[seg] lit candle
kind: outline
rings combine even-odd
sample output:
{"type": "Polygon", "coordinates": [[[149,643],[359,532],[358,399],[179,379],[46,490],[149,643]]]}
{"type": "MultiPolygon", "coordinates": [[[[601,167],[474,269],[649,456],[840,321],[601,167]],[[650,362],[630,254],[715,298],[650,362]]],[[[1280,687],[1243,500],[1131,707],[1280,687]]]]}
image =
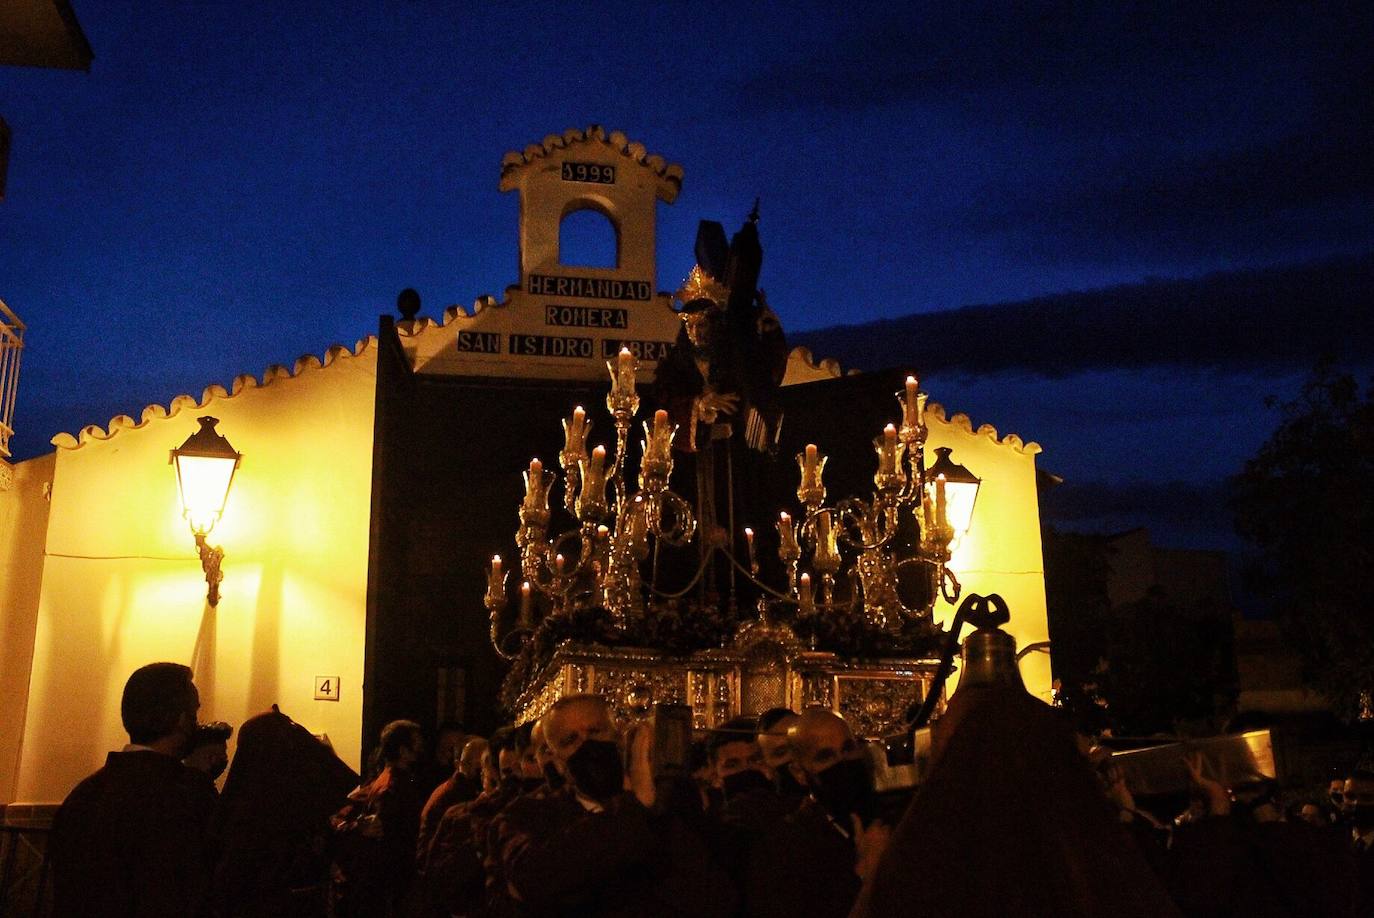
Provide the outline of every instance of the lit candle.
{"type": "Polygon", "coordinates": [[[557,553],[555,556],[555,572],[557,576],[562,577],[565,572],[566,560],[563,554],[557,553]]]}
{"type": "Polygon", "coordinates": [[[604,541],[608,536],[610,532],[609,528],[604,525],[599,525],[597,528],[597,535],[598,539],[604,541]]]}
{"type": "Polygon", "coordinates": [[[501,571],[500,556],[494,556],[489,570],[486,600],[487,608],[494,612],[498,609],[504,609],[506,603],[505,586],[504,578],[501,571]]]}
{"type": "Polygon", "coordinates": [[[942,474],[936,477],[935,500],[935,521],[937,526],[942,529],[946,528],[948,524],[947,515],[946,484],[946,477],[942,474]]]}
{"type": "Polygon", "coordinates": [[[564,421],[565,436],[566,440],[565,445],[566,459],[576,460],[586,454],[585,442],[587,434],[586,413],[582,406],[576,406],[570,421],[564,421]]]}
{"type": "Polygon", "coordinates": [[[517,622],[520,627],[529,628],[533,623],[533,599],[530,581],[524,581],[521,586],[521,595],[519,616],[517,622]]]}
{"type": "Polygon", "coordinates": [[[879,472],[885,474],[895,474],[897,467],[897,432],[895,426],[890,423],[884,427],[880,453],[880,463],[879,472]]]}
{"type": "Polygon", "coordinates": [[[646,513],[641,509],[630,512],[626,522],[626,533],[631,553],[637,558],[643,558],[647,553],[648,518],[646,513]]]}
{"type": "Polygon", "coordinates": [[[606,495],[607,476],[606,461],[607,451],[603,445],[597,445],[589,457],[578,460],[580,472],[581,487],[575,502],[575,509],[578,519],[595,521],[606,509],[606,495]]]}
{"type": "MultiPolygon", "coordinates": [[[[826,463],[826,457],[820,455],[816,444],[807,444],[803,453],[799,458],[801,469],[801,486],[799,490],[799,496],[804,492],[811,492],[817,504],[824,499],[822,479],[824,467],[826,463]]],[[[808,501],[808,497],[801,497],[804,503],[808,501]]]]}
{"type": "Polygon", "coordinates": [[[796,560],[800,555],[800,547],[796,539],[792,519],[788,513],[782,511],[779,516],[778,530],[779,534],[779,557],[785,561],[796,560]]]}
{"type": "Polygon", "coordinates": [[[618,365],[616,375],[616,390],[621,393],[632,394],[635,389],[636,360],[629,348],[623,346],[620,350],[618,356],[618,365]]]}
{"type": "Polygon", "coordinates": [[[528,471],[525,476],[525,485],[526,489],[524,505],[528,510],[547,509],[547,494],[543,475],[542,462],[537,458],[533,458],[530,463],[528,471]]]}
{"type": "Polygon", "coordinates": [[[816,544],[813,556],[813,563],[817,569],[826,572],[833,573],[838,570],[841,562],[836,541],[836,533],[831,524],[830,511],[826,511],[815,516],[816,532],[816,544]]]}
{"type": "Polygon", "coordinates": [[[655,458],[666,458],[669,454],[673,432],[667,411],[659,408],[655,413],[651,440],[655,458]]]}
{"type": "Polygon", "coordinates": [[[912,429],[918,428],[922,424],[923,398],[918,390],[918,382],[915,376],[910,375],[906,376],[903,404],[903,426],[912,429]]]}
{"type": "Polygon", "coordinates": [[[751,570],[755,570],[757,566],[756,551],[754,539],[754,531],[749,527],[745,527],[744,531],[747,547],[748,557],[751,570]]]}
{"type": "Polygon", "coordinates": [[[814,603],[811,578],[809,573],[803,573],[800,577],[798,585],[798,596],[799,612],[806,614],[814,611],[814,603]]]}
{"type": "Polygon", "coordinates": [[[593,449],[590,460],[587,466],[585,478],[589,481],[597,481],[602,477],[604,470],[606,454],[606,449],[604,445],[598,445],[593,449]]]}

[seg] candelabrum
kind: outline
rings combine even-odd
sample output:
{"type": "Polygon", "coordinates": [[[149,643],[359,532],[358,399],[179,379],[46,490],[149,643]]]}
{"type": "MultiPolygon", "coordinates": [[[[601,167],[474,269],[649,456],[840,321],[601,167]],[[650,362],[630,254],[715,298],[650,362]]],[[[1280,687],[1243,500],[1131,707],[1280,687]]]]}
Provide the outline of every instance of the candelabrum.
{"type": "Polygon", "coordinates": [[[629,350],[623,348],[616,359],[607,363],[612,385],[606,403],[616,434],[615,454],[610,457],[602,444],[588,452],[586,442],[591,426],[581,405],[564,424],[565,445],[559,456],[564,474],[564,504],[578,526],[550,539],[549,494],[557,475],[544,469],[541,460],[533,459],[525,476],[525,497],[520,508],[517,536],[522,584],[522,610],[514,629],[502,637],[499,623],[508,602],[499,556],[492,559],[486,597],[493,645],[503,657],[512,658],[511,645],[533,633],[535,604],[541,599],[555,615],[586,605],[602,605],[610,612],[614,623],[623,627],[631,618],[645,612],[641,566],[649,557],[650,541],[679,547],[690,542],[696,531],[696,516],[689,503],[667,487],[674,465],[672,447],[677,429],[663,409],[643,424],[637,492],[629,493],[626,466],[629,433],[641,403],[636,388],[637,360],[629,350]]]}
{"type": "Polygon", "coordinates": [[[879,465],[873,477],[874,490],[870,498],[844,497],[827,508],[823,476],[827,458],[811,443],[796,457],[801,477],[797,496],[806,514],[798,527],[786,512],[779,518],[780,556],[786,566],[791,596],[801,611],[859,610],[875,628],[897,632],[906,620],[928,618],[937,593],[952,604],[958,600],[960,583],[947,566],[954,533],[947,514],[946,481],[938,476],[931,482],[924,463],[926,395],[910,375],[903,390],[896,393],[902,412],[901,425],[889,424],[873,442],[879,465]],[[924,581],[923,602],[912,606],[903,601],[899,583],[914,576],[924,581]],[[850,549],[848,599],[837,599],[837,577],[847,563],[840,546],[850,549]],[[812,573],[798,573],[804,548],[809,549],[812,573]],[[812,592],[816,578],[820,585],[819,599],[812,592]]]}
{"type": "MultiPolygon", "coordinates": [[[[672,448],[678,428],[661,409],[643,427],[637,491],[630,493],[625,461],[630,429],[639,408],[633,355],[623,348],[616,360],[607,362],[612,387],[606,403],[616,431],[615,454],[609,456],[604,446],[586,449],[591,423],[580,405],[564,423],[565,445],[559,456],[564,478],[564,505],[578,525],[550,539],[549,495],[558,477],[534,458],[527,472],[516,540],[520,553],[521,609],[513,629],[502,636],[499,624],[507,605],[507,584],[499,556],[492,559],[486,598],[493,644],[502,656],[510,658],[535,629],[535,605],[554,615],[599,604],[619,627],[646,613],[646,590],[641,569],[661,545],[682,546],[693,540],[698,525],[692,506],[668,487],[674,464],[672,448]]],[[[786,575],[781,590],[761,581],[753,529],[744,528],[748,563],[737,561],[726,545],[713,546],[703,559],[718,551],[759,590],[759,616],[766,617],[771,606],[792,606],[799,617],[841,613],[860,614],[876,629],[898,633],[909,620],[929,620],[937,595],[954,604],[960,596],[960,584],[948,567],[955,530],[949,520],[944,475],[931,476],[924,463],[926,398],[914,377],[907,377],[904,390],[897,393],[902,423],[887,425],[873,443],[878,462],[870,497],[846,496],[828,507],[824,475],[827,458],[811,443],[798,456],[800,517],[782,511],[777,521],[778,555],[786,575]],[[915,602],[905,586],[916,583],[915,602]]]]}

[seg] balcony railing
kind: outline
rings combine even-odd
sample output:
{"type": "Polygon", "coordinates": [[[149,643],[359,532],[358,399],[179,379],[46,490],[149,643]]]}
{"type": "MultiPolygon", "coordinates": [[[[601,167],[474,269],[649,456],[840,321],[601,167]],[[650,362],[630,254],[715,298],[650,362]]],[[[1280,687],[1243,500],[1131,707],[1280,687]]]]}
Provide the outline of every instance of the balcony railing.
{"type": "Polygon", "coordinates": [[[0,458],[7,459],[11,456],[9,444],[13,431],[13,412],[17,391],[25,325],[4,302],[0,300],[0,458]]]}

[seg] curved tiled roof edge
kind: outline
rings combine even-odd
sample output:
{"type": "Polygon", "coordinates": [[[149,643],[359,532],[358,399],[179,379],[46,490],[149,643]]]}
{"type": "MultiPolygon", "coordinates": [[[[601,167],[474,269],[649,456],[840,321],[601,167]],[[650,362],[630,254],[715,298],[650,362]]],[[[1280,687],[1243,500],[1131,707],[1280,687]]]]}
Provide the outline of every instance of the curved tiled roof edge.
{"type": "Polygon", "coordinates": [[[265,387],[278,380],[297,377],[307,370],[327,368],[342,358],[358,357],[377,344],[377,337],[370,335],[356,342],[353,350],[338,344],[330,346],[322,359],[313,354],[306,354],[296,360],[291,369],[277,363],[266,368],[260,383],[253,374],[243,374],[235,377],[229,390],[218,384],[212,384],[204,389],[199,400],[188,394],[177,395],[165,408],[160,404],[151,404],[145,407],[137,421],[127,415],[117,415],[104,427],[97,425],[86,425],[74,436],[67,432],[58,433],[49,442],[59,449],[76,449],[90,441],[107,441],[121,431],[142,428],[152,421],[174,417],[183,410],[202,410],[216,400],[232,398],[249,389],[265,387]]]}
{"type": "Polygon", "coordinates": [[[927,406],[927,414],[972,436],[985,437],[995,443],[1008,446],[1024,454],[1035,455],[1042,452],[1042,447],[1036,441],[1023,441],[1021,437],[1013,432],[999,438],[998,430],[991,424],[983,424],[975,430],[969,417],[962,412],[947,417],[945,406],[931,401],[927,406]]]}
{"type": "Polygon", "coordinates": [[[569,128],[561,134],[548,134],[541,143],[528,145],[523,150],[506,152],[501,161],[501,176],[503,183],[508,175],[551,153],[556,149],[565,148],[579,143],[598,142],[607,144],[630,159],[647,167],[672,187],[674,194],[681,188],[683,170],[680,165],[669,163],[661,156],[649,153],[643,144],[632,141],[621,131],[613,131],[608,134],[601,125],[592,125],[585,129],[569,128]]]}

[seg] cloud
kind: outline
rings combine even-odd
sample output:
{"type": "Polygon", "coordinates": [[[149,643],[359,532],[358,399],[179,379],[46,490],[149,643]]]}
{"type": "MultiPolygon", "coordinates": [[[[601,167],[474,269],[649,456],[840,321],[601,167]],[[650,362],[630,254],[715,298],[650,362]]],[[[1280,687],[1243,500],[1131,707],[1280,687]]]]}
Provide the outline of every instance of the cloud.
{"type": "Polygon", "coordinates": [[[843,366],[869,370],[910,364],[915,352],[922,374],[946,372],[980,374],[1020,371],[1054,378],[1091,370],[1173,367],[1272,372],[1308,371],[1321,357],[1345,363],[1374,363],[1374,257],[1373,253],[1298,266],[1214,274],[1190,280],[1157,280],[1078,293],[1057,294],[1014,303],[970,306],[961,309],[797,333],[788,340],[810,347],[817,355],[837,358],[843,366]]]}
{"type": "MultiPolygon", "coordinates": [[[[733,93],[744,112],[800,111],[827,125],[825,114],[879,109],[890,119],[895,158],[920,159],[897,150],[948,141],[927,131],[933,120],[961,136],[970,180],[951,207],[937,187],[921,189],[922,206],[939,210],[939,224],[1005,253],[1048,264],[1186,263],[1198,269],[1347,252],[1374,246],[1374,158],[1374,8],[1364,5],[1259,4],[1230,2],[1150,7],[1134,3],[1072,3],[889,5],[840,15],[821,43],[797,48],[741,78],[733,93]]],[[[906,177],[921,188],[918,168],[906,177]]]]}
{"type": "Polygon", "coordinates": [[[1042,522],[1061,532],[1116,534],[1143,527],[1149,530],[1153,544],[1174,548],[1217,549],[1240,553],[1245,548],[1235,532],[1233,517],[1226,504],[1227,486],[1223,480],[1195,482],[1112,482],[1088,480],[1083,482],[1068,481],[1052,490],[1042,498],[1042,522]]]}
{"type": "Polygon", "coordinates": [[[1181,522],[1196,517],[1199,508],[1210,508],[1218,514],[1225,514],[1226,485],[1223,480],[1200,482],[1167,482],[1141,481],[1114,482],[1096,481],[1066,482],[1052,489],[1042,499],[1042,517],[1052,524],[1068,524],[1104,518],[1145,517],[1181,522]]]}
{"type": "Polygon", "coordinates": [[[1040,113],[1075,96],[1128,124],[1140,99],[1177,109],[1181,101],[1176,88],[1222,81],[1241,87],[1286,61],[1324,60],[1333,54],[1360,53],[1359,35],[1369,27],[1366,10],[1313,9],[1305,5],[1222,2],[1155,7],[1129,2],[1067,4],[1044,0],[1030,3],[894,4],[852,4],[844,10],[828,9],[826,29],[801,24],[774,61],[767,60],[738,80],[733,93],[747,107],[771,110],[830,108],[853,110],[879,105],[953,102],[975,108],[1000,105],[1011,99],[1040,113]],[[1251,70],[1251,65],[1268,65],[1268,71],[1251,70]]]}
{"type": "Polygon", "coordinates": [[[1038,183],[1000,183],[982,189],[979,208],[964,213],[964,225],[971,231],[1003,235],[1003,248],[1036,256],[1049,263],[1071,260],[1117,264],[1122,259],[1193,261],[1244,253],[1251,258],[1346,250],[1374,245],[1374,134],[1369,128],[1374,111],[1352,110],[1338,121],[1311,121],[1284,136],[1231,149],[1174,157],[1136,159],[1127,167],[1104,172],[1075,171],[1071,179],[1038,183]]]}

